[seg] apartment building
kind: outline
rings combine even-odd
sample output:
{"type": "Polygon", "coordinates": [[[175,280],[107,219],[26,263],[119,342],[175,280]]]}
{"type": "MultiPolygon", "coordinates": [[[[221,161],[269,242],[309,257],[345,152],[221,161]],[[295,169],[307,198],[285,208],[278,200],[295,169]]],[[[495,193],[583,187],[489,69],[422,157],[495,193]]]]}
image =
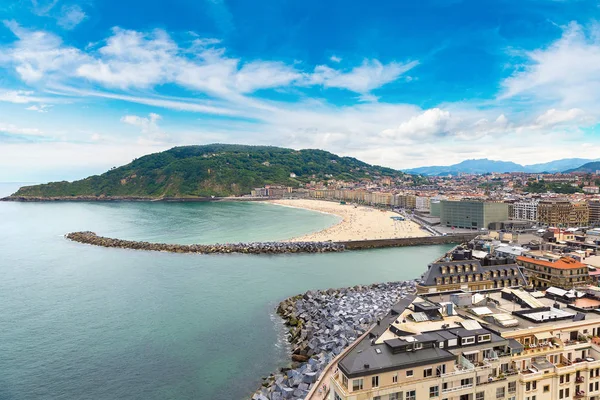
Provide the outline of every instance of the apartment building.
{"type": "Polygon", "coordinates": [[[428,265],[428,268],[417,285],[417,293],[429,293],[461,290],[470,292],[507,287],[519,287],[527,285],[527,280],[521,270],[520,266],[506,258],[499,258],[488,256],[482,260],[474,259],[471,250],[462,251],[456,250],[451,255],[452,260],[440,260],[428,265]]]}
{"type": "Polygon", "coordinates": [[[537,288],[557,287],[565,289],[570,289],[591,283],[588,266],[570,257],[562,257],[558,259],[543,259],[531,254],[525,253],[517,258],[517,264],[521,265],[524,269],[525,274],[532,285],[537,288]]]}
{"type": "Polygon", "coordinates": [[[416,196],[416,209],[422,211],[429,211],[430,209],[430,197],[424,196],[416,196]]]}
{"type": "Polygon", "coordinates": [[[505,288],[479,297],[484,299],[485,305],[478,304],[458,305],[450,301],[451,295],[432,294],[407,297],[394,306],[390,313],[371,329],[366,337],[342,355],[330,380],[330,400],[423,400],[428,399],[451,400],[552,400],[575,399],[600,400],[600,337],[600,315],[596,310],[600,305],[600,299],[587,293],[575,295],[576,300],[569,300],[558,291],[528,293],[524,291],[505,288]]]}
{"type": "Polygon", "coordinates": [[[589,214],[589,222],[595,224],[596,224],[600,223],[600,200],[594,200],[588,202],[589,214]]]}
{"type": "Polygon", "coordinates": [[[538,221],[549,226],[553,226],[574,227],[587,225],[589,221],[589,207],[587,203],[583,202],[571,202],[567,200],[548,199],[546,200],[541,200],[538,205],[538,221]]]}
{"type": "Polygon", "coordinates": [[[503,203],[472,201],[452,201],[444,200],[440,202],[440,225],[448,227],[454,227],[464,229],[487,229],[491,223],[505,221],[509,219],[509,204],[503,203]]]}
{"type": "Polygon", "coordinates": [[[538,206],[539,200],[527,200],[525,201],[519,201],[511,204],[511,219],[518,220],[537,222],[538,220],[538,206]]]}

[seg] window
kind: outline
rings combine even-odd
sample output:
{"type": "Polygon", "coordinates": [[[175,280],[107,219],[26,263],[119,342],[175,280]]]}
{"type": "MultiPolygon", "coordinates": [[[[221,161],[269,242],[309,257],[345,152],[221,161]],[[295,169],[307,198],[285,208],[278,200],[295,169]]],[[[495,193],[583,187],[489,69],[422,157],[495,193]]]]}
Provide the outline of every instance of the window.
{"type": "Polygon", "coordinates": [[[342,399],[337,392],[334,392],[334,400],[342,400],[342,399]]]}
{"type": "Polygon", "coordinates": [[[439,342],[439,346],[437,347],[441,348],[444,348],[444,342],[442,341],[443,342],[439,342]]]}
{"type": "Polygon", "coordinates": [[[413,370],[407,370],[406,372],[406,376],[408,377],[412,377],[413,375],[413,370]]]}
{"type": "Polygon", "coordinates": [[[464,337],[466,338],[462,338],[461,343],[463,345],[471,344],[475,343],[475,337],[464,337]]]}
{"type": "Polygon", "coordinates": [[[477,393],[476,394],[476,399],[474,400],[484,400],[485,398],[485,392],[479,392],[477,393]]]}
{"type": "Polygon", "coordinates": [[[478,337],[478,341],[481,342],[490,341],[491,339],[491,335],[489,334],[485,334],[483,335],[479,335],[478,337]]]}
{"type": "Polygon", "coordinates": [[[389,400],[402,400],[402,396],[403,392],[397,392],[395,393],[391,393],[389,396],[389,400]]]}
{"type": "Polygon", "coordinates": [[[342,376],[342,381],[343,385],[347,390],[348,386],[348,379],[343,373],[342,376]]]}
{"type": "Polygon", "coordinates": [[[411,390],[406,392],[406,400],[416,400],[416,390],[411,390]]]}
{"type": "Polygon", "coordinates": [[[362,390],[363,388],[363,379],[354,379],[353,382],[353,391],[362,390]]]}
{"type": "Polygon", "coordinates": [[[430,387],[430,391],[429,396],[430,398],[434,398],[439,396],[439,386],[435,385],[437,386],[434,386],[430,387]]]}
{"type": "Polygon", "coordinates": [[[375,396],[374,395],[373,400],[381,400],[381,396],[375,396]]]}
{"type": "Polygon", "coordinates": [[[511,392],[516,392],[516,381],[514,382],[509,382],[508,385],[508,391],[511,392]]]}
{"type": "Polygon", "coordinates": [[[396,374],[392,376],[392,381],[393,383],[397,383],[398,381],[398,375],[396,374]]]}
{"type": "Polygon", "coordinates": [[[375,388],[379,387],[379,376],[373,376],[372,379],[372,387],[375,388]]]}
{"type": "Polygon", "coordinates": [[[503,399],[505,396],[505,387],[500,387],[496,389],[496,398],[499,399],[503,399]]]}
{"type": "Polygon", "coordinates": [[[424,369],[424,376],[425,378],[430,377],[433,375],[432,372],[432,368],[426,368],[428,369],[424,369]]]}
{"type": "Polygon", "coordinates": [[[422,349],[423,348],[423,344],[421,343],[414,343],[413,349],[416,350],[422,349]]]}
{"type": "Polygon", "coordinates": [[[466,379],[461,379],[461,386],[465,386],[472,385],[473,383],[473,378],[464,378],[466,379]]]}
{"type": "Polygon", "coordinates": [[[565,390],[561,389],[559,391],[559,399],[563,399],[564,397],[564,391],[565,390]]]}

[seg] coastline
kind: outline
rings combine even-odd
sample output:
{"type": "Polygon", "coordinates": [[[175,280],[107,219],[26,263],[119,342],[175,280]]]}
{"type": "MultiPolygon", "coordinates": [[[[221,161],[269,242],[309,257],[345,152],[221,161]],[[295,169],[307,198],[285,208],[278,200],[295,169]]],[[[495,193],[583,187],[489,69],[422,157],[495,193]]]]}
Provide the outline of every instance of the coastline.
{"type": "Polygon", "coordinates": [[[402,221],[392,218],[398,218],[399,214],[386,210],[381,210],[366,206],[356,206],[323,200],[303,199],[279,199],[265,201],[265,203],[314,211],[337,216],[341,219],[338,223],[319,231],[288,239],[284,242],[325,242],[329,241],[338,242],[394,239],[430,237],[430,233],[424,230],[415,222],[407,220],[402,221]]]}
{"type": "Polygon", "coordinates": [[[415,292],[415,280],[409,280],[356,286],[344,288],[311,291],[285,299],[278,306],[276,311],[288,329],[287,338],[290,345],[291,365],[265,377],[261,388],[252,395],[251,400],[273,400],[282,399],[301,400],[314,393],[329,365],[346,349],[353,346],[376,322],[389,313],[394,304],[402,298],[415,292]]]}

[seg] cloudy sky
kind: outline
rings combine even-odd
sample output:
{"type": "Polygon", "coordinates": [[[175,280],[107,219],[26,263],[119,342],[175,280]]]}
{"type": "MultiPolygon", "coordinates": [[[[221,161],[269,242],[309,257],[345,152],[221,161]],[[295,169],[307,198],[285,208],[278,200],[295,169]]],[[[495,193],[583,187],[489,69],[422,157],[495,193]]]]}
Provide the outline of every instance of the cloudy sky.
{"type": "Polygon", "coordinates": [[[525,164],[569,157],[600,158],[600,3],[596,0],[434,0],[369,2],[365,1],[199,0],[0,0],[0,181],[41,181],[80,178],[130,161],[134,157],[184,144],[229,143],[266,144],[296,148],[319,148],[395,168],[451,164],[469,158],[503,159],[525,164]]]}

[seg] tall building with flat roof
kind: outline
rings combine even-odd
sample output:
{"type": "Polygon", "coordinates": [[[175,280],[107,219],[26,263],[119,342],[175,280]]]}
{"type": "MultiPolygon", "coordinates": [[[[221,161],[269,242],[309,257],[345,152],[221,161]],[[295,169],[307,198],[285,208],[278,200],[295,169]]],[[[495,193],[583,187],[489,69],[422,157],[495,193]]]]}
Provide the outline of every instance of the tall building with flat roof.
{"type": "Polygon", "coordinates": [[[452,201],[444,200],[440,202],[440,225],[448,227],[454,227],[464,229],[487,229],[491,223],[505,221],[509,219],[509,205],[505,203],[470,201],[452,201]]]}
{"type": "Polygon", "coordinates": [[[600,223],[600,200],[595,200],[588,202],[589,212],[589,222],[592,223],[596,224],[600,223]]]}
{"type": "Polygon", "coordinates": [[[589,207],[587,203],[583,202],[572,202],[568,200],[549,199],[540,201],[538,205],[538,221],[549,226],[575,227],[580,226],[586,226],[589,222],[589,207]]]}
{"type": "Polygon", "coordinates": [[[538,200],[526,200],[524,201],[519,201],[512,204],[511,211],[511,219],[517,220],[537,222],[538,220],[538,200]]]}

